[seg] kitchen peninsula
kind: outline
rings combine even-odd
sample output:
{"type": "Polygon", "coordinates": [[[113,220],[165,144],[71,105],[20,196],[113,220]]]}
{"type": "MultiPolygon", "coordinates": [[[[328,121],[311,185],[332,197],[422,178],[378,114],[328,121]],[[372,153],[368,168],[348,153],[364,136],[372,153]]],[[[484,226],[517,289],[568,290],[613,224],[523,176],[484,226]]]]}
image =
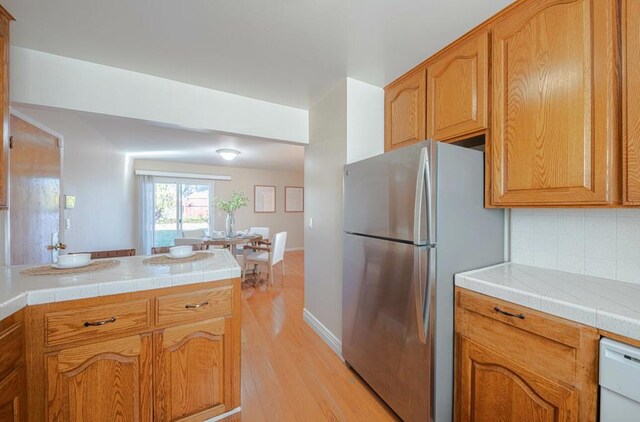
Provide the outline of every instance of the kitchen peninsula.
{"type": "Polygon", "coordinates": [[[240,404],[240,268],[227,249],[198,253],[212,256],[193,262],[150,266],[149,257],[137,256],[118,259],[118,264],[106,270],[66,275],[25,275],[26,266],[6,267],[0,270],[0,352],[0,381],[4,393],[0,400],[0,415],[10,415],[10,420],[84,420],[202,420],[238,412],[240,404]]]}

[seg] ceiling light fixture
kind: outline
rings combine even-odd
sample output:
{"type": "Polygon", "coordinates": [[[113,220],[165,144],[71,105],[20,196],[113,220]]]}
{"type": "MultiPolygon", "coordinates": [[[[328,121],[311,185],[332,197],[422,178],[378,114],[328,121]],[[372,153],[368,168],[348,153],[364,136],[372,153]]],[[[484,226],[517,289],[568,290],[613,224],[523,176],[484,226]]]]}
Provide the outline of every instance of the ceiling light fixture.
{"type": "Polygon", "coordinates": [[[233,149],[218,149],[216,152],[221,155],[221,157],[225,160],[230,161],[236,158],[240,153],[240,151],[233,149]]]}

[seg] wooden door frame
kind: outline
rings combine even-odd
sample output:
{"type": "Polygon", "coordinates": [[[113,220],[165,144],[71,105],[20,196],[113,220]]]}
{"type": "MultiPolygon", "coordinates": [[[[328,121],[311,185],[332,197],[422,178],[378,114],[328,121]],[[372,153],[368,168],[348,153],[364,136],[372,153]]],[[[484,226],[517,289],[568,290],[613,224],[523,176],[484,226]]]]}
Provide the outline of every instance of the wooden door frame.
{"type": "MultiPolygon", "coordinates": [[[[9,121],[12,116],[24,121],[29,124],[37,128],[58,139],[60,151],[60,180],[59,215],[59,236],[60,242],[64,242],[64,203],[63,198],[64,184],[62,175],[64,160],[64,136],[56,131],[50,128],[31,117],[21,112],[10,106],[9,111],[10,112],[9,121]]],[[[3,240],[0,244],[0,253],[6,265],[11,264],[11,235],[10,226],[11,212],[12,208],[9,194],[8,203],[8,210],[7,215],[3,222],[5,230],[5,235],[3,240]]],[[[8,184],[11,188],[10,170],[8,184]]],[[[11,128],[9,128],[9,134],[11,137],[11,128]]],[[[9,166],[11,160],[9,156],[9,166]]]]}

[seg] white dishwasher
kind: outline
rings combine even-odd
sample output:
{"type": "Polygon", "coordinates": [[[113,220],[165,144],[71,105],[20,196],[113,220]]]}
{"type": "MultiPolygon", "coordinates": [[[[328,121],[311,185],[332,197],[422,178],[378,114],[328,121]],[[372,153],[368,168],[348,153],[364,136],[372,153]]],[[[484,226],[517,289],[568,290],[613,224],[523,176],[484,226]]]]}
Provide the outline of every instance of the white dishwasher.
{"type": "Polygon", "coordinates": [[[604,338],[600,342],[599,382],[600,386],[600,422],[640,422],[640,349],[623,343],[604,338]]]}

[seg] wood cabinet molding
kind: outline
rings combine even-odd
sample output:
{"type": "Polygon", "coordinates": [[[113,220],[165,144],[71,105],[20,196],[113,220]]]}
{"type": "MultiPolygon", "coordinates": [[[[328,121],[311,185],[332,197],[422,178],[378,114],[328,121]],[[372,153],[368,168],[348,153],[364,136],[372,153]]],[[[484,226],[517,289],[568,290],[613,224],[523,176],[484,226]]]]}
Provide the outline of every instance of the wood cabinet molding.
{"type": "Polygon", "coordinates": [[[484,131],[488,125],[488,109],[489,35],[487,31],[482,31],[473,38],[442,55],[437,60],[430,63],[427,69],[427,137],[435,139],[439,141],[471,136],[484,131]]]}
{"type": "Polygon", "coordinates": [[[492,25],[492,113],[491,154],[492,204],[504,206],[551,205],[614,205],[619,197],[619,155],[617,123],[617,13],[615,0],[544,0],[523,3],[492,25]]]}

